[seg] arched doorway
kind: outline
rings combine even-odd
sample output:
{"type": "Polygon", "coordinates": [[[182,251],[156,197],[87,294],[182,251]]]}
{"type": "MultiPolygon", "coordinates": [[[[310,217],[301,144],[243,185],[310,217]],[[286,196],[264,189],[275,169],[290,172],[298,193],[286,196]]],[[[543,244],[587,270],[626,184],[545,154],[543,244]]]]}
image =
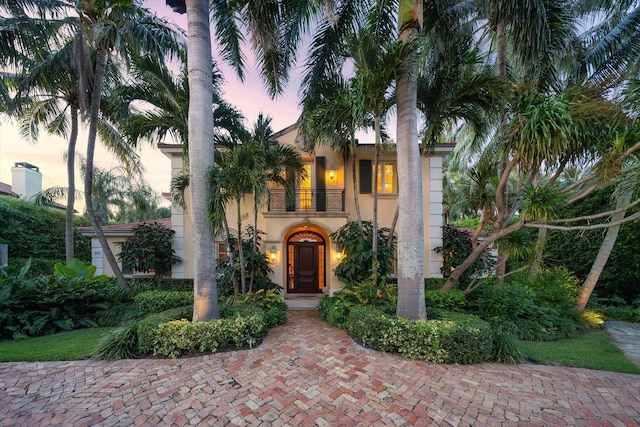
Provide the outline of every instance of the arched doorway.
{"type": "Polygon", "coordinates": [[[287,289],[288,293],[322,293],[325,286],[326,275],[325,272],[325,250],[326,246],[324,238],[320,234],[307,230],[293,233],[287,240],[287,289]]]}

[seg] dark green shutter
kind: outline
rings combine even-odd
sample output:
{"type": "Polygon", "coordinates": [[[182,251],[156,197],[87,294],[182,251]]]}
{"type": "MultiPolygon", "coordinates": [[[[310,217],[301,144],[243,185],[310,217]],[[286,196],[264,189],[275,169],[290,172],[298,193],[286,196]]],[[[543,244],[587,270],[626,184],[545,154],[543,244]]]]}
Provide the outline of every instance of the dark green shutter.
{"type": "Polygon", "coordinates": [[[373,192],[372,184],[373,180],[372,173],[372,160],[368,159],[360,159],[359,162],[359,194],[372,194],[373,192]]]}
{"type": "Polygon", "coordinates": [[[316,159],[316,211],[326,211],[326,185],[325,180],[326,162],[326,158],[322,156],[318,156],[316,159]]]}

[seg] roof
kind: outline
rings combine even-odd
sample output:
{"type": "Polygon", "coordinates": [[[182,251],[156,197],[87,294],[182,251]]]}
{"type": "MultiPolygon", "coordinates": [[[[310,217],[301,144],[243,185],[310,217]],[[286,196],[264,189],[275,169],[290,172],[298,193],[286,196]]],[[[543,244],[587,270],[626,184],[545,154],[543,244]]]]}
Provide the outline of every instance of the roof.
{"type": "MultiPolygon", "coordinates": [[[[167,228],[171,229],[171,218],[164,218],[160,219],[157,219],[124,224],[107,225],[101,227],[105,235],[110,236],[130,236],[135,228],[143,224],[150,224],[157,223],[167,228]]],[[[85,227],[79,227],[78,231],[84,235],[89,236],[95,236],[95,231],[92,225],[85,227]]]]}
{"type": "Polygon", "coordinates": [[[12,186],[8,184],[1,182],[0,183],[0,195],[5,195],[15,197],[19,197],[19,195],[18,194],[13,192],[12,190],[12,186]]]}

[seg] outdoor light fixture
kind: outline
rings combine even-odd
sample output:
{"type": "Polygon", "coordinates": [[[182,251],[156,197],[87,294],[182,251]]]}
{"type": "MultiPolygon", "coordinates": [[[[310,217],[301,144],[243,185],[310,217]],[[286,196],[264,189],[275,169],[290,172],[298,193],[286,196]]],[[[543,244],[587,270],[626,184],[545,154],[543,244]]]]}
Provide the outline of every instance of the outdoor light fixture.
{"type": "Polygon", "coordinates": [[[275,245],[273,245],[270,250],[270,259],[272,263],[276,261],[277,253],[277,249],[275,245]]]}
{"type": "Polygon", "coordinates": [[[330,181],[334,181],[334,180],[336,176],[336,171],[331,167],[328,173],[328,176],[330,181]]]}

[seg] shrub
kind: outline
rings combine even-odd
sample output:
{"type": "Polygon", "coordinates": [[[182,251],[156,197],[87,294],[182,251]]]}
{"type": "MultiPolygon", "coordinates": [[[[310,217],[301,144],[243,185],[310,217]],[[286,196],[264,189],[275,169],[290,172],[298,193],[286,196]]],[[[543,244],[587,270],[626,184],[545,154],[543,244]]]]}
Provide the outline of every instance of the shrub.
{"type": "Polygon", "coordinates": [[[446,280],[447,279],[441,278],[426,278],[424,279],[425,285],[425,290],[440,290],[444,284],[446,280]]]}
{"type": "Polygon", "coordinates": [[[75,258],[64,264],[60,262],[54,265],[54,270],[55,274],[62,277],[71,278],[81,277],[82,278],[102,282],[106,281],[108,277],[105,275],[100,275],[96,276],[95,274],[97,267],[93,265],[88,266],[83,262],[75,258]]]}
{"type": "Polygon", "coordinates": [[[474,363],[492,359],[493,337],[489,325],[475,316],[458,314],[447,314],[443,319],[424,321],[411,321],[393,316],[389,316],[373,307],[364,306],[352,307],[347,322],[347,331],[353,336],[355,340],[371,348],[382,351],[398,352],[406,357],[438,363],[474,363]]]}
{"type": "Polygon", "coordinates": [[[109,360],[132,359],[137,357],[138,348],[137,329],[139,325],[135,322],[115,329],[101,339],[96,348],[92,354],[93,358],[104,360],[109,360]]]}
{"type": "Polygon", "coordinates": [[[267,290],[261,289],[254,292],[238,296],[230,296],[227,300],[227,305],[253,305],[264,309],[268,309],[273,306],[282,302],[282,296],[273,289],[267,290]]]}
{"type": "Polygon", "coordinates": [[[165,323],[173,320],[184,319],[182,318],[190,319],[193,312],[193,305],[189,305],[164,311],[160,313],[150,315],[141,320],[138,324],[137,330],[138,344],[138,352],[143,355],[152,353],[154,348],[154,332],[157,328],[159,324],[165,323]]]}
{"type": "MultiPolygon", "coordinates": [[[[450,225],[443,225],[443,246],[435,248],[435,251],[442,254],[444,262],[440,272],[446,277],[471,254],[473,249],[472,244],[472,235],[468,232],[450,225]]],[[[467,283],[473,278],[491,270],[495,265],[496,261],[489,248],[487,248],[471,267],[467,269],[460,279],[460,283],[467,283]]]]}
{"type": "Polygon", "coordinates": [[[369,280],[353,285],[348,285],[338,292],[334,293],[334,297],[348,306],[365,305],[371,305],[379,308],[383,311],[391,314],[395,313],[397,302],[397,285],[384,283],[378,284],[369,280]]]}
{"type": "Polygon", "coordinates": [[[335,295],[330,297],[324,296],[320,302],[318,308],[321,318],[326,321],[332,326],[340,328],[344,328],[351,307],[344,302],[340,300],[335,295]]]}
{"type": "Polygon", "coordinates": [[[425,298],[427,310],[435,309],[439,310],[454,311],[459,312],[464,311],[466,303],[466,297],[461,291],[454,289],[448,292],[443,292],[439,290],[429,290],[425,291],[425,298]]]}
{"type": "Polygon", "coordinates": [[[46,275],[50,275],[54,268],[54,265],[61,260],[38,258],[9,258],[7,267],[4,269],[8,276],[16,276],[27,262],[30,261],[30,267],[26,277],[31,278],[46,275]]]}
{"type": "MultiPolygon", "coordinates": [[[[371,221],[362,221],[364,232],[361,232],[356,221],[350,221],[330,235],[331,239],[335,241],[340,249],[344,251],[345,256],[341,258],[340,263],[334,270],[337,277],[344,283],[353,285],[370,280],[373,263],[373,229],[371,221]]],[[[378,228],[377,257],[377,278],[383,282],[392,270],[393,249],[387,246],[388,235],[390,230],[386,228],[378,228]]]]}
{"type": "Polygon", "coordinates": [[[121,251],[118,255],[118,259],[129,265],[133,270],[144,272],[154,271],[157,277],[161,277],[166,275],[171,272],[171,266],[178,263],[183,260],[175,254],[175,250],[172,247],[172,238],[175,232],[156,222],[146,222],[134,228],[133,233],[125,242],[119,243],[121,251]]]}
{"type": "Polygon", "coordinates": [[[513,334],[497,330],[494,329],[493,336],[493,344],[494,360],[497,362],[509,364],[518,364],[524,361],[523,355],[518,345],[517,340],[513,334]]]}
{"type": "Polygon", "coordinates": [[[252,347],[258,343],[264,336],[267,330],[263,315],[252,315],[247,317],[240,316],[206,322],[190,322],[185,319],[172,321],[158,325],[153,332],[154,347],[153,354],[157,356],[176,358],[184,355],[202,352],[215,352],[219,349],[231,346],[237,348],[252,347]]]}
{"type": "Polygon", "coordinates": [[[602,307],[593,309],[593,312],[600,314],[605,320],[618,320],[637,323],[640,323],[640,308],[622,307],[615,307],[602,307]]]}
{"type": "Polygon", "coordinates": [[[26,336],[34,336],[50,334],[63,330],[97,326],[94,315],[100,310],[106,308],[107,299],[100,289],[101,284],[95,281],[80,278],[70,279],[52,275],[26,279],[29,263],[17,275],[13,276],[3,275],[0,279],[0,338],[8,338],[26,336]]]}
{"type": "Polygon", "coordinates": [[[520,283],[528,287],[535,292],[536,297],[535,300],[540,305],[544,305],[560,309],[569,308],[573,306],[580,291],[580,284],[577,278],[564,267],[555,267],[551,269],[541,270],[539,274],[535,279],[530,279],[528,270],[516,276],[510,281],[520,283]]]}
{"type": "Polygon", "coordinates": [[[220,311],[221,318],[228,318],[240,316],[246,317],[255,314],[259,314],[264,316],[267,327],[271,328],[286,323],[287,321],[287,305],[281,301],[266,309],[264,309],[254,305],[234,305],[222,304],[220,311]]]}
{"type": "Polygon", "coordinates": [[[144,313],[153,313],[192,304],[194,299],[192,291],[145,291],[138,294],[134,297],[134,302],[137,309],[144,313]]]}

